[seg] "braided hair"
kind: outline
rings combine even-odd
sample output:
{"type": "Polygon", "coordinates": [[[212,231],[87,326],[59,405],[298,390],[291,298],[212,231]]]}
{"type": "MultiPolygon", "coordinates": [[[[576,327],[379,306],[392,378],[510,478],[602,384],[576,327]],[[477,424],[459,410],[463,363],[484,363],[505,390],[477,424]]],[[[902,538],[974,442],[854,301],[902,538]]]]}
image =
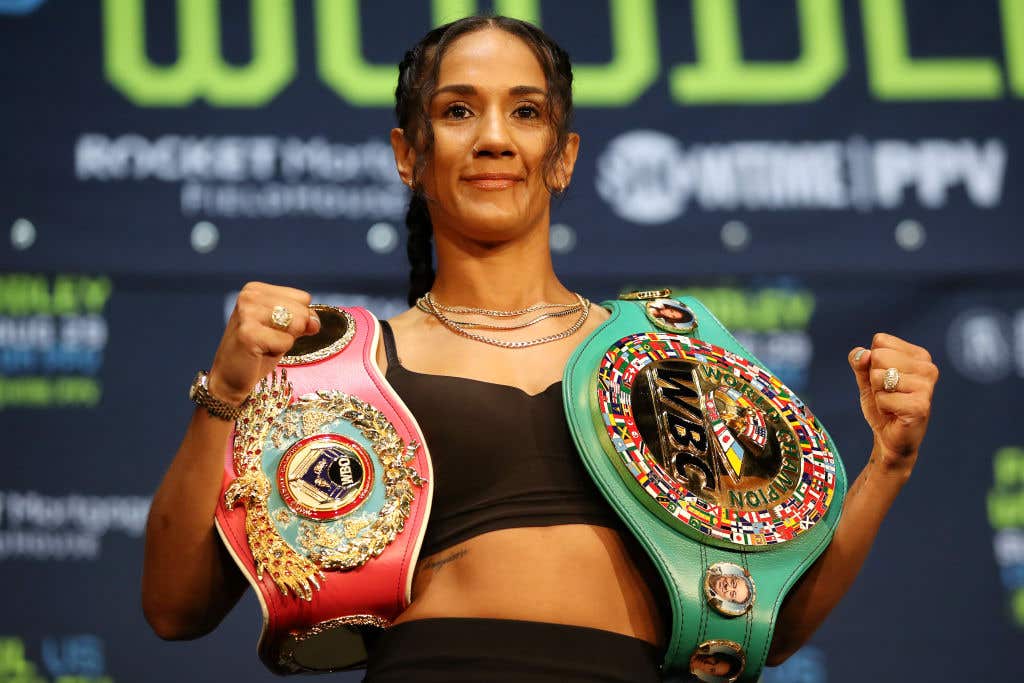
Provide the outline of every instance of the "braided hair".
{"type": "Polygon", "coordinates": [[[552,188],[548,183],[556,170],[568,140],[572,118],[572,84],[573,78],[569,56],[560,46],[539,28],[527,22],[502,16],[471,16],[435,28],[406,53],[400,64],[396,96],[396,117],[407,141],[417,151],[412,183],[413,190],[406,216],[408,230],[407,253],[410,265],[410,285],[408,300],[410,306],[433,286],[435,275],[432,244],[433,229],[426,197],[420,181],[433,145],[433,134],[428,109],[438,78],[441,59],[447,49],[458,37],[487,28],[500,29],[521,39],[535,54],[546,77],[550,115],[549,124],[554,134],[554,142],[543,158],[543,177],[549,191],[561,192],[562,188],[552,188]]]}

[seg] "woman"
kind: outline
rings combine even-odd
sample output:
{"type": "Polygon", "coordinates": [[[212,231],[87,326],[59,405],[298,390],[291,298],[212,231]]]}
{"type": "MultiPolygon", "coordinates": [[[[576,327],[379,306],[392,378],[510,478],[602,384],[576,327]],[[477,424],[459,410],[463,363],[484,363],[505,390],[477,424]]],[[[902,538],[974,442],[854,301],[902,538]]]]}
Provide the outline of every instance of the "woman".
{"type": "MultiPolygon", "coordinates": [[[[435,504],[413,587],[413,602],[371,649],[368,680],[555,680],[656,681],[665,629],[657,579],[625,535],[578,462],[565,425],[558,388],[566,361],[577,344],[609,316],[564,287],[554,273],[548,248],[550,198],[570,183],[580,141],[571,131],[571,72],[567,55],[540,30],[519,21],[494,17],[464,19],[432,32],[403,59],[396,96],[399,126],[390,133],[399,173],[414,193],[409,212],[409,252],[413,268],[410,304],[429,291],[429,298],[389,321],[378,358],[392,384],[420,420],[435,462],[435,504]],[[472,483],[476,477],[493,477],[490,500],[472,483]],[[436,243],[437,277],[430,267],[430,235],[436,243]]],[[[871,350],[856,348],[849,357],[861,392],[861,406],[876,438],[872,458],[851,489],[833,543],[793,591],[780,616],[768,664],[778,664],[805,642],[853,581],[887,509],[912,470],[925,428],[936,371],[925,350],[887,335],[875,335],[871,350]],[[899,367],[905,379],[900,393],[881,393],[883,368],[899,367]]],[[[147,531],[143,602],[147,618],[161,638],[194,638],[213,629],[237,601],[246,584],[213,531],[213,512],[220,492],[222,455],[233,424],[198,409],[153,503],[147,531]]],[[[242,289],[208,376],[209,394],[238,406],[300,336],[320,329],[307,292],[252,282],[242,289]],[[295,314],[285,331],[274,326],[270,312],[286,304],[295,314]]]]}

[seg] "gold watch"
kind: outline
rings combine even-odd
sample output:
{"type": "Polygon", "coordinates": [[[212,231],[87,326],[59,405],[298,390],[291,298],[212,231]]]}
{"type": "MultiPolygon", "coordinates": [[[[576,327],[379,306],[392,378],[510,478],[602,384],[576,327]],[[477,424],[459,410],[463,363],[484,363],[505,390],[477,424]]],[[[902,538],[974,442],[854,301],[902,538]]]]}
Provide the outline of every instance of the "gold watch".
{"type": "Polygon", "coordinates": [[[208,375],[207,371],[199,370],[189,390],[189,397],[195,404],[206,409],[211,416],[228,421],[237,421],[243,406],[234,406],[210,394],[208,388],[208,375]]]}

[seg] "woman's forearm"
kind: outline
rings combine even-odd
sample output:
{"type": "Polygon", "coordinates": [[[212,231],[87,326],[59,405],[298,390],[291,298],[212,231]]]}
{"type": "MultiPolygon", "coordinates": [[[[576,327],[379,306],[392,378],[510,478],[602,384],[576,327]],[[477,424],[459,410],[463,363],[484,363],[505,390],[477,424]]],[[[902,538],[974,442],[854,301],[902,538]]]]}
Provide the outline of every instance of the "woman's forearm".
{"type": "Polygon", "coordinates": [[[899,466],[892,466],[883,461],[875,449],[865,467],[850,488],[845,501],[841,519],[830,545],[805,574],[786,598],[780,611],[767,661],[767,665],[778,665],[802,646],[810,637],[851,586],[870,550],[880,526],[892,503],[908,478],[913,465],[913,459],[901,462],[899,466]]]}
{"type": "Polygon", "coordinates": [[[215,508],[220,495],[224,453],[232,428],[232,423],[210,416],[204,409],[196,409],[184,438],[154,497],[147,522],[142,590],[143,611],[154,630],[162,638],[175,639],[198,637],[215,627],[236,602],[244,590],[246,583],[221,543],[213,524],[215,508]]]}

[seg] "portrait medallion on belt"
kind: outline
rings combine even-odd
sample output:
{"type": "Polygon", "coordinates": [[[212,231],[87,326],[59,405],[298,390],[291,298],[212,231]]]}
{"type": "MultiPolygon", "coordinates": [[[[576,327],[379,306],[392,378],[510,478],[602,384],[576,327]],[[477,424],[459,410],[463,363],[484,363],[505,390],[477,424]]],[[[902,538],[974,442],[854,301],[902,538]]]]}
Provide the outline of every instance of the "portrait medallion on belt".
{"type": "Polygon", "coordinates": [[[723,547],[761,549],[796,538],[824,517],[835,490],[836,459],[818,422],[802,402],[771,373],[741,356],[694,338],[671,333],[651,332],[632,335],[617,341],[604,355],[597,374],[598,404],[610,444],[613,461],[637,498],[673,527],[703,542],[723,547]]]}
{"type": "Polygon", "coordinates": [[[738,643],[728,640],[710,640],[701,643],[691,655],[689,663],[690,673],[698,680],[708,683],[734,683],[742,674],[746,665],[746,657],[742,648],[738,643]]]}
{"type": "Polygon", "coordinates": [[[706,571],[703,585],[705,597],[710,607],[723,616],[732,617],[742,616],[751,610],[756,598],[756,589],[754,581],[748,570],[734,563],[719,562],[710,566],[706,571]]]}
{"type": "Polygon", "coordinates": [[[696,316],[688,306],[673,298],[662,297],[646,301],[644,305],[645,313],[649,321],[659,329],[680,334],[692,334],[696,332],[698,325],[696,316]]]}

